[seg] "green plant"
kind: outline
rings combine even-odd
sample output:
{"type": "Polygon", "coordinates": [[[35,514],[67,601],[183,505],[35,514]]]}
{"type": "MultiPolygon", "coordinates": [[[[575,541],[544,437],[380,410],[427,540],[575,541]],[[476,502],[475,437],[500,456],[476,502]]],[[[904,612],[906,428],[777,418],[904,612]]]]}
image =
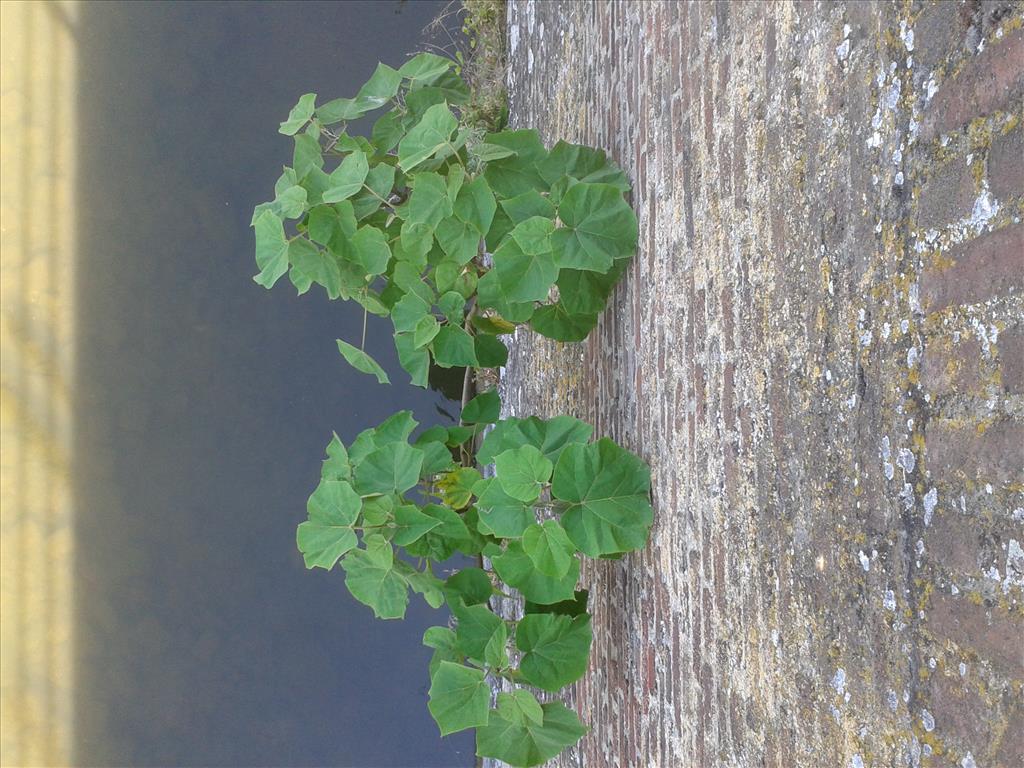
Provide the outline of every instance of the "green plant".
{"type": "Polygon", "coordinates": [[[308,520],[297,527],[297,543],[308,568],[341,565],[349,592],[382,619],[403,618],[412,589],[436,609],[446,601],[454,618],[453,626],[430,627],[422,640],[435,650],[430,665],[429,709],[443,735],[476,727],[478,754],[521,766],[538,765],[575,743],[586,731],[574,713],[559,702],[541,704],[524,685],[553,693],[581,678],[587,667],[592,636],[586,590],[578,590],[581,556],[612,557],[644,546],[652,520],[649,468],[641,459],[606,438],[591,442],[592,427],[570,416],[498,420],[500,404],[494,391],[474,397],[464,408],[460,427],[431,427],[409,442],[417,423],[406,410],[359,434],[347,449],[335,435],[327,447],[320,483],[308,500],[308,520]],[[494,572],[465,567],[442,582],[433,568],[456,553],[488,557],[494,572]],[[525,599],[522,619],[507,621],[493,612],[488,601],[495,595],[507,596],[514,589],[525,599]],[[482,464],[495,464],[496,476],[484,478],[476,467],[464,465],[470,443],[491,423],[475,458],[482,464]],[[492,710],[489,674],[517,685],[512,693],[500,693],[492,710]]]}
{"type": "MultiPolygon", "coordinates": [[[[400,363],[415,385],[426,386],[430,364],[470,370],[504,365],[508,351],[498,337],[525,323],[549,338],[572,342],[589,334],[635,248],[638,222],[622,195],[630,188],[623,174],[600,150],[560,142],[547,151],[533,130],[485,133],[459,109],[469,99],[467,87],[446,58],[420,53],[397,70],[381,64],[355,97],[317,105],[315,94],[303,95],[279,130],[295,139],[293,166],[285,168],[275,187],[275,198],[254,211],[258,283],[270,289],[286,273],[301,295],[318,283],[330,297],[358,301],[366,312],[391,318],[400,363]],[[346,134],[346,123],[381,108],[370,138],[346,134]]],[[[521,766],[538,765],[575,743],[587,730],[561,702],[540,703],[528,687],[554,693],[583,676],[593,636],[585,589],[578,589],[581,557],[614,558],[645,546],[652,521],[649,468],[641,459],[606,438],[591,442],[592,427],[570,416],[500,420],[499,396],[492,390],[465,402],[458,427],[434,426],[412,437],[418,424],[407,410],[360,434],[346,447],[336,434],[327,446],[319,484],[307,502],[308,519],[297,527],[296,541],[308,568],[342,568],[350,593],[385,620],[404,617],[411,588],[435,608],[448,604],[454,621],[427,630],[423,642],[433,649],[428,707],[443,735],[476,727],[478,754],[521,766]],[[433,570],[456,553],[488,559],[493,571],[466,567],[443,581],[433,570]],[[511,621],[493,613],[492,596],[523,597],[523,617],[511,621]],[[492,701],[489,674],[516,687],[492,701]]],[[[390,384],[387,373],[362,347],[338,339],[339,353],[355,368],[390,384]]],[[[480,0],[478,10],[495,10],[492,0],[480,0]]]]}
{"type": "MultiPolygon", "coordinates": [[[[468,89],[447,59],[425,52],[396,70],[382,63],[355,97],[317,104],[315,93],[302,96],[279,130],[294,137],[293,162],[276,181],[274,200],[257,206],[252,219],[256,237],[257,282],[268,288],[287,273],[300,295],[318,283],[331,299],[355,300],[369,313],[391,318],[399,360],[415,385],[426,386],[430,363],[445,367],[496,367],[505,364],[508,352],[498,337],[523,324],[552,339],[574,342],[587,336],[636,246],[637,218],[622,196],[630,187],[622,171],[599,150],[562,142],[547,151],[533,129],[486,133],[460,122],[459,106],[468,100],[468,89]],[[347,122],[384,108],[368,138],[346,134],[347,122]]],[[[386,383],[388,378],[362,347],[339,341],[339,350],[352,365],[386,383]]]]}

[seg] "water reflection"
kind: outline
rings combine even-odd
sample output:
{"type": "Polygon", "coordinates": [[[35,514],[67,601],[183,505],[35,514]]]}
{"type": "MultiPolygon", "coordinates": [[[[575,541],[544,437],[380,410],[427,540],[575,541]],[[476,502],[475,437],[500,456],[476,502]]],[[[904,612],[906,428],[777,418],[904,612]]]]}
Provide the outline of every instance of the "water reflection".
{"type": "MultiPolygon", "coordinates": [[[[335,4],[94,4],[62,6],[0,4],[3,11],[3,437],[3,754],[5,763],[115,765],[471,765],[473,744],[466,733],[441,741],[426,709],[428,652],[418,644],[423,628],[444,618],[415,598],[406,623],[380,622],[345,593],[340,574],[306,573],[292,539],[332,428],[348,439],[398,408],[411,407],[422,421],[442,419],[443,396],[398,385],[386,389],[346,367],[332,340],[358,336],[362,312],[310,294],[299,299],[283,284],[269,294],[252,282],[251,208],[265,197],[292,150],[274,129],[300,92],[349,96],[381,57],[394,63],[420,43],[420,32],[442,2],[335,4]]],[[[385,322],[371,323],[367,341],[397,383],[408,381],[394,359],[385,322]]]]}

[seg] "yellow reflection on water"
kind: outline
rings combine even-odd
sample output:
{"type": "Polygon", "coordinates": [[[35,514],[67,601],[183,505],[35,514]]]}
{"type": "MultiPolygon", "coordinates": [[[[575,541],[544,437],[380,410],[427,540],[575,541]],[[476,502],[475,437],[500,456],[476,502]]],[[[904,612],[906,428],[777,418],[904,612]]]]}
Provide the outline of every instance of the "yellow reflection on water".
{"type": "Polygon", "coordinates": [[[0,628],[0,763],[6,766],[67,765],[72,759],[73,693],[73,568],[74,546],[70,473],[74,352],[74,222],[76,74],[75,26],[78,8],[71,2],[0,2],[0,324],[0,628]]]}

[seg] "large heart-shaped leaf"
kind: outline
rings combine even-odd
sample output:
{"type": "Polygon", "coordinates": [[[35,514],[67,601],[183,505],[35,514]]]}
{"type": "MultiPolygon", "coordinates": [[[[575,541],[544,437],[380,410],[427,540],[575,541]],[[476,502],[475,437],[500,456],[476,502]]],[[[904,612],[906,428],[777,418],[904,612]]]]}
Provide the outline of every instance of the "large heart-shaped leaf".
{"type": "Polygon", "coordinates": [[[457,126],[457,121],[446,103],[439,103],[428,108],[419,122],[400,141],[398,150],[399,166],[402,170],[407,172],[416,167],[449,145],[453,134],[457,126]]]}
{"type": "Polygon", "coordinates": [[[490,713],[489,723],[477,730],[477,756],[496,758],[518,768],[529,768],[543,764],[577,742],[587,731],[574,712],[558,701],[542,705],[543,720],[539,725],[509,694],[501,693],[498,698],[498,708],[490,713]]]}
{"type": "Polygon", "coordinates": [[[607,438],[603,438],[595,443],[587,445],[573,444],[565,448],[555,467],[552,484],[552,497],[571,503],[562,516],[562,523],[570,538],[579,550],[592,557],[634,550],[644,546],[653,517],[649,499],[650,473],[648,466],[638,457],[607,438]]]}
{"type": "Polygon", "coordinates": [[[487,725],[489,713],[490,689],[482,670],[474,669],[448,661],[441,661],[433,674],[429,691],[428,709],[438,725],[442,736],[470,728],[487,725]]]}
{"type": "Polygon", "coordinates": [[[632,209],[625,201],[620,190],[613,185],[580,183],[572,187],[562,198],[558,209],[559,217],[566,227],[552,236],[557,266],[602,272],[608,272],[615,259],[630,255],[635,251],[638,233],[637,219],[632,209]]]}
{"type": "Polygon", "coordinates": [[[517,626],[516,645],[524,654],[520,663],[520,672],[529,683],[545,690],[554,692],[582,677],[586,670],[592,638],[590,616],[585,614],[574,618],[552,613],[539,613],[525,615],[517,626]]]}
{"type": "Polygon", "coordinates": [[[352,528],[360,512],[361,499],[348,482],[340,480],[322,480],[307,502],[308,521],[301,523],[296,531],[296,543],[303,556],[307,568],[319,567],[330,570],[342,556],[357,545],[356,535],[352,528]]]}
{"type": "Polygon", "coordinates": [[[403,618],[409,601],[407,583],[395,570],[394,554],[391,545],[380,536],[368,536],[366,542],[367,549],[351,550],[341,563],[346,573],[345,583],[351,594],[359,601],[372,608],[377,618],[388,619],[403,618]]]}

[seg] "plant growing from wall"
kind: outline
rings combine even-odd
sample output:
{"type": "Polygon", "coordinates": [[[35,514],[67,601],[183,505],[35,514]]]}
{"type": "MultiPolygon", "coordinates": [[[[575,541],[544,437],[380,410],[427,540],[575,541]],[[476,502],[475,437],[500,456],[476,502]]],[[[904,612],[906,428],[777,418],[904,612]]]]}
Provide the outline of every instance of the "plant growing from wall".
{"type": "MultiPolygon", "coordinates": [[[[636,246],[636,217],[622,196],[630,188],[623,173],[598,150],[562,142],[547,151],[533,130],[483,133],[460,121],[459,107],[469,94],[448,59],[421,53],[397,70],[381,64],[355,97],[317,104],[314,93],[302,96],[279,130],[295,139],[293,162],[277,181],[274,200],[257,206],[252,221],[256,236],[257,282],[269,288],[286,273],[301,295],[317,283],[330,297],[356,301],[369,313],[390,317],[399,359],[414,384],[425,387],[429,366],[495,368],[508,358],[501,336],[524,324],[551,338],[568,341],[586,337],[636,246]],[[346,123],[382,109],[369,138],[347,135],[346,123]]],[[[592,637],[586,590],[579,589],[580,559],[613,557],[644,547],[652,520],[649,468],[641,459],[606,438],[592,442],[592,427],[570,416],[500,420],[499,396],[492,390],[464,403],[459,426],[429,428],[412,438],[418,423],[404,410],[345,444],[335,435],[327,447],[319,484],[307,502],[308,519],[297,527],[297,544],[308,568],[341,566],[349,592],[382,619],[403,618],[411,589],[436,609],[447,603],[454,620],[426,631],[423,642],[433,649],[428,707],[443,735],[475,727],[478,754],[521,766],[539,765],[578,741],[587,729],[562,702],[540,703],[530,688],[555,694],[585,674],[592,637]],[[443,581],[434,570],[456,553],[487,559],[493,569],[464,568],[443,581]],[[506,620],[492,611],[490,598],[514,593],[524,599],[521,619],[506,620]],[[489,677],[505,679],[513,689],[493,699],[489,677]]],[[[360,344],[338,340],[339,351],[351,365],[387,384],[388,376],[360,344]]]]}

